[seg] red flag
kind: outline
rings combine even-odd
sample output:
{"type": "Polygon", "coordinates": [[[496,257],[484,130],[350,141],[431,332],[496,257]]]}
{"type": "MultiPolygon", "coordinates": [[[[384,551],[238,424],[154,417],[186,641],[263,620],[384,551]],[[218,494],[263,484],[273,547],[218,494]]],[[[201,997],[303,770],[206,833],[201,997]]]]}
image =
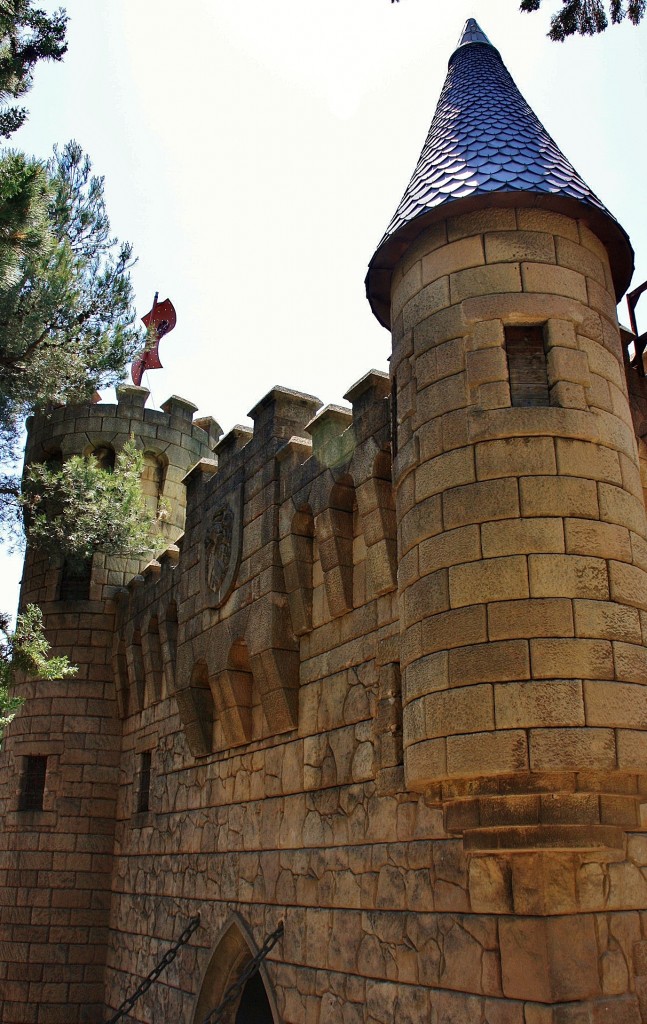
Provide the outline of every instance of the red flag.
{"type": "Polygon", "coordinates": [[[158,293],[155,294],[152,310],[141,319],[147,329],[147,338],[145,348],[134,360],[131,369],[131,374],[134,385],[139,386],[144,372],[149,369],[162,368],[158,350],[159,341],[176,326],[176,313],[173,305],[169,299],[158,302],[158,293]]]}

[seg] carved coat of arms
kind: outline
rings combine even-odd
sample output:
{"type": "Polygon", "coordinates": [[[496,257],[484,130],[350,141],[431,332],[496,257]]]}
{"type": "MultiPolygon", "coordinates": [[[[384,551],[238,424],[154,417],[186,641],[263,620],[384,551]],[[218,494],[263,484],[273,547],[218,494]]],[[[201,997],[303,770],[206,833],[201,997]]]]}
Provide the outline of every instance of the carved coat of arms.
{"type": "Polygon", "coordinates": [[[208,603],[218,608],[227,598],[233,588],[240,558],[240,550],[242,537],[241,520],[241,504],[240,495],[234,494],[229,496],[210,515],[205,537],[204,579],[208,595],[208,603]]]}

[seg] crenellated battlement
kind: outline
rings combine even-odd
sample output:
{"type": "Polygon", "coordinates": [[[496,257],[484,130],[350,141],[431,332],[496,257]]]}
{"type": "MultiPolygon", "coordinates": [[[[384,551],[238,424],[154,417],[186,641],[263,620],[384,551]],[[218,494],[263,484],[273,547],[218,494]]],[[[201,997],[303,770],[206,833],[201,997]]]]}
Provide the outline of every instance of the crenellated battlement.
{"type": "Polygon", "coordinates": [[[184,477],[187,496],[186,530],[177,545],[144,568],[118,593],[118,620],[112,656],[121,717],[138,713],[170,693],[175,696],[191,751],[197,756],[297,727],[301,649],[314,629],[358,612],[385,594],[394,594],[396,582],[395,517],[391,484],[389,375],[372,370],[346,394],[353,407],[322,406],[315,397],[275,386],[251,411],[255,429],[235,427],[215,446],[214,458],[201,458],[184,477]],[[165,634],[169,615],[178,633],[171,639],[165,634]],[[251,693],[260,695],[255,715],[251,693]]]}

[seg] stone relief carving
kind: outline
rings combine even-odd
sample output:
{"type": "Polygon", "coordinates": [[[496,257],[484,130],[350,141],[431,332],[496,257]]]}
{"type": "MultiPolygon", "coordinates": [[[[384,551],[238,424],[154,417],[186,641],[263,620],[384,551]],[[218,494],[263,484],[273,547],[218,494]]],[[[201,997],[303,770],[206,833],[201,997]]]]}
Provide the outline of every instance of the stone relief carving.
{"type": "Polygon", "coordinates": [[[240,558],[242,536],[241,507],[241,493],[235,493],[227,496],[211,515],[205,538],[204,579],[209,604],[218,608],[227,598],[233,588],[240,558]]]}

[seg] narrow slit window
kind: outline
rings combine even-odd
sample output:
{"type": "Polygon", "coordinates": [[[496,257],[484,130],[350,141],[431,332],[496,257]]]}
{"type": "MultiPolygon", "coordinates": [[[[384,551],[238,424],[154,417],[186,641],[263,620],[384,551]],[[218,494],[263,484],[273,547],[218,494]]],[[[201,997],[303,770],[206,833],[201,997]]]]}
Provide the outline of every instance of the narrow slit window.
{"type": "Polygon", "coordinates": [[[145,751],[141,754],[137,808],[138,813],[148,812],[150,808],[151,763],[152,759],[151,751],[145,751]]]}
{"type": "Polygon", "coordinates": [[[550,406],[550,398],[547,374],[546,353],[542,326],[505,327],[505,341],[508,364],[511,401],[511,406],[550,406]]]}
{"type": "Polygon", "coordinates": [[[43,811],[43,805],[47,763],[47,757],[39,755],[29,755],[24,759],[19,800],[19,811],[43,811]]]}

